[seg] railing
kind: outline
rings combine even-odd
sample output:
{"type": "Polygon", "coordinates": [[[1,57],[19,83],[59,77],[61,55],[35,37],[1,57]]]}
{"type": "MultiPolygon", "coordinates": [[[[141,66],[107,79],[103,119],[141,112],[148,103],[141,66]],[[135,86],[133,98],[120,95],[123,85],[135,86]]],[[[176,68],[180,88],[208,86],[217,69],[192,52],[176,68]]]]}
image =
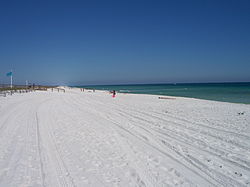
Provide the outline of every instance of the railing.
{"type": "Polygon", "coordinates": [[[0,96],[6,97],[8,95],[13,95],[15,93],[26,93],[36,91],[46,91],[51,88],[52,92],[55,91],[60,92],[60,91],[65,93],[65,89],[51,86],[30,85],[26,86],[22,85],[14,85],[13,88],[10,88],[9,85],[5,85],[1,84],[0,87],[0,96]]]}
{"type": "Polygon", "coordinates": [[[53,93],[53,91],[61,92],[59,91],[61,91],[65,93],[65,89],[61,88],[51,88],[53,93]]]}
{"type": "Polygon", "coordinates": [[[11,90],[1,90],[0,92],[0,96],[6,97],[8,95],[13,95],[15,93],[25,93],[32,92],[35,90],[29,89],[22,89],[16,90],[18,89],[13,89],[11,90]]]}

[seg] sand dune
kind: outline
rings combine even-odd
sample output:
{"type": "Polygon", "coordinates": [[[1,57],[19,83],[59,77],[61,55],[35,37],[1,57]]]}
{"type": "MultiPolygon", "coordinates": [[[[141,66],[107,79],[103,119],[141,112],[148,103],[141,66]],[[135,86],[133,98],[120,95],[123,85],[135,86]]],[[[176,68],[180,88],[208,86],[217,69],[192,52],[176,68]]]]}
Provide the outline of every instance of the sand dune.
{"type": "Polygon", "coordinates": [[[99,91],[93,92],[80,92],[80,89],[66,89],[66,93],[46,91],[18,94],[6,97],[0,97],[0,186],[80,186],[177,186],[250,186],[250,105],[225,103],[186,98],[166,99],[158,99],[158,96],[129,94],[118,94],[116,98],[112,98],[108,93],[99,91]]]}

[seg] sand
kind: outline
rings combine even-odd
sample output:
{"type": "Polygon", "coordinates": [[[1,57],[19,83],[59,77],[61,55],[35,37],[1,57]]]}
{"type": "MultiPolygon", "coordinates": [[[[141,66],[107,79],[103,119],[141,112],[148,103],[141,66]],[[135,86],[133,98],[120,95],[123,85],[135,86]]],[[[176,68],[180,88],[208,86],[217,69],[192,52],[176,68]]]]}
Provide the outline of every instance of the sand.
{"type": "Polygon", "coordinates": [[[166,97],[174,99],[159,99],[159,96],[149,95],[119,94],[114,98],[106,92],[100,91],[93,92],[89,91],[82,92],[78,89],[70,89],[66,88],[66,92],[39,91],[35,92],[18,94],[0,98],[0,186],[6,187],[11,186],[46,186],[50,187],[67,186],[156,186],[250,186],[250,105],[236,104],[177,97],[166,97]]]}

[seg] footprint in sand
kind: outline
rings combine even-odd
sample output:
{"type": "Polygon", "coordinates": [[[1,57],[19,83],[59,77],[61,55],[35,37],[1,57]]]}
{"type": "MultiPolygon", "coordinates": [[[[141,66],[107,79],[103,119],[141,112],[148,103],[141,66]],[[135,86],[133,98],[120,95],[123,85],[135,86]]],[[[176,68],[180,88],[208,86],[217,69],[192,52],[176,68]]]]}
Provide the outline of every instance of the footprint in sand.
{"type": "Polygon", "coordinates": [[[82,176],[81,179],[82,182],[85,183],[89,183],[89,181],[86,177],[82,176]]]}

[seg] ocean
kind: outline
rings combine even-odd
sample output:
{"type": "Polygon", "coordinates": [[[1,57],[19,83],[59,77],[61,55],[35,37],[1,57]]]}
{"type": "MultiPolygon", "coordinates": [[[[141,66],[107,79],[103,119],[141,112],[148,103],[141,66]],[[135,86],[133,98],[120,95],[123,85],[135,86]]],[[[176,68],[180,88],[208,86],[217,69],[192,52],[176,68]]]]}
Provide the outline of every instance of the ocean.
{"type": "Polygon", "coordinates": [[[126,93],[147,94],[160,95],[177,96],[195,98],[210,100],[227,102],[238,103],[250,104],[250,83],[185,83],[185,84],[182,83],[178,84],[146,84],[124,85],[106,85],[84,86],[77,86],[83,88],[87,88],[101,90],[115,90],[121,93],[126,93]]]}

